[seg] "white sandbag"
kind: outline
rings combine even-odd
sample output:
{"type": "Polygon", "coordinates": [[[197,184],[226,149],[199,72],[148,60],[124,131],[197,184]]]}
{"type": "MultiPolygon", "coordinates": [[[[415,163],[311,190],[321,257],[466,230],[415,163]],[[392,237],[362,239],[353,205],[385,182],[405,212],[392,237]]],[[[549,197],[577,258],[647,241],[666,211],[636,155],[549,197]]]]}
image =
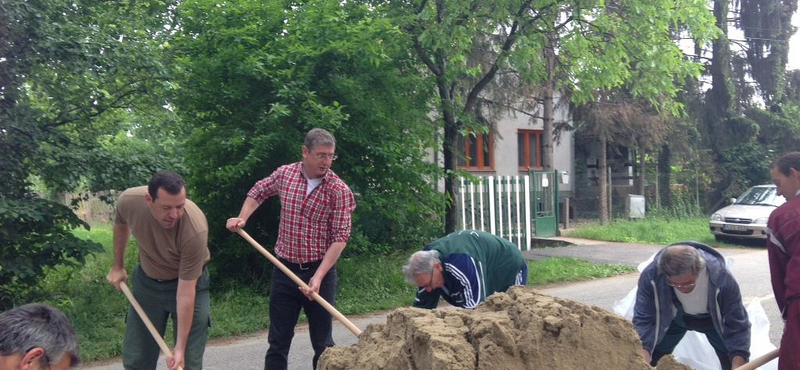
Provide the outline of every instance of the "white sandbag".
{"type": "Polygon", "coordinates": [[[721,370],[719,360],[714,349],[703,334],[693,331],[688,331],[673,351],[673,355],[677,361],[698,370],[721,370]]]}
{"type": "MultiPolygon", "coordinates": [[[[760,357],[777,348],[776,346],[771,343],[769,338],[770,324],[769,319],[761,303],[759,298],[754,298],[747,307],[747,310],[751,324],[751,345],[750,350],[751,354],[750,359],[752,360],[760,357]]],[[[777,358],[758,368],[762,370],[777,370],[778,366],[777,358]]]]}

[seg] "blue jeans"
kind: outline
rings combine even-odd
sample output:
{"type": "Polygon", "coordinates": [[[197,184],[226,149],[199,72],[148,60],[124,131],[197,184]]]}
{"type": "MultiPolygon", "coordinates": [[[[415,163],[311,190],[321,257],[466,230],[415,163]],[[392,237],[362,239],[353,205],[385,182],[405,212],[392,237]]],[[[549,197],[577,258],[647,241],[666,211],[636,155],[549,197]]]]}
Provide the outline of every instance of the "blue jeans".
{"type": "MultiPolygon", "coordinates": [[[[288,355],[301,308],[308,320],[311,343],[315,354],[312,361],[312,368],[316,368],[318,360],[325,349],[334,345],[332,334],[332,316],[325,308],[315,301],[311,301],[300,291],[298,286],[276,266],[272,274],[269,309],[270,325],[268,337],[269,346],[265,358],[265,370],[287,370],[288,355]]],[[[324,277],[319,290],[319,295],[330,304],[334,306],[338,280],[335,264],[324,277]]],[[[317,270],[317,266],[307,268],[282,261],[288,268],[307,284],[317,270]]]]}

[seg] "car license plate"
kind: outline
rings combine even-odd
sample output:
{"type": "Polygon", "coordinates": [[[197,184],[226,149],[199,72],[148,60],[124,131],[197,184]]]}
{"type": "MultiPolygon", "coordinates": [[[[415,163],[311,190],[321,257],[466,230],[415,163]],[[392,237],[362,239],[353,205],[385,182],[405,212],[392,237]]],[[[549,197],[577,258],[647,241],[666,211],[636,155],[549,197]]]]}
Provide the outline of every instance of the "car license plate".
{"type": "Polygon", "coordinates": [[[724,224],[723,227],[724,230],[735,231],[745,231],[747,230],[746,226],[742,225],[730,224],[724,224]]]}

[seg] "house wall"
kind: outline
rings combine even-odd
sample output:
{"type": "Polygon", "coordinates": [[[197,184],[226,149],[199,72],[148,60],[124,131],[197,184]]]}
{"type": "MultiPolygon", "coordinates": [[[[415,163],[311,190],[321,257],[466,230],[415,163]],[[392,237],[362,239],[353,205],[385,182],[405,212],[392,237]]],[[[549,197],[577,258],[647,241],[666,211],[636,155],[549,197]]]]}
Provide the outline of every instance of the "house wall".
{"type": "MultiPolygon", "coordinates": [[[[518,169],[518,143],[517,134],[519,129],[532,130],[543,130],[543,122],[541,118],[532,119],[530,116],[518,113],[495,122],[494,144],[493,148],[494,162],[494,169],[490,171],[482,170],[469,170],[473,175],[495,176],[524,175],[527,171],[518,169]]],[[[569,183],[559,183],[559,200],[561,212],[560,220],[566,213],[563,209],[566,197],[572,199],[575,186],[575,139],[573,131],[562,131],[553,146],[553,155],[554,169],[560,172],[568,172],[569,183]]],[[[554,122],[571,122],[568,104],[556,104],[554,122]]],[[[429,150],[428,160],[443,166],[443,157],[441,152],[435,154],[434,150],[429,150]]],[[[434,185],[439,190],[444,190],[444,183],[441,179],[434,185]]],[[[569,216],[574,219],[574,207],[570,205],[569,216]]]]}
{"type": "MultiPolygon", "coordinates": [[[[543,130],[543,123],[541,119],[536,119],[532,122],[531,118],[526,115],[518,114],[514,117],[508,117],[497,122],[496,127],[497,131],[494,138],[495,171],[491,172],[481,171],[475,171],[475,173],[495,175],[524,175],[526,171],[520,171],[518,165],[518,150],[517,133],[519,129],[534,130],[543,130]]],[[[574,174],[574,139],[572,131],[561,132],[559,139],[554,145],[554,169],[562,172],[567,170],[570,174],[574,174]]],[[[555,120],[563,122],[569,119],[567,107],[556,109],[555,120]]],[[[571,193],[573,189],[573,181],[567,184],[560,184],[559,188],[563,197],[571,193]]]]}

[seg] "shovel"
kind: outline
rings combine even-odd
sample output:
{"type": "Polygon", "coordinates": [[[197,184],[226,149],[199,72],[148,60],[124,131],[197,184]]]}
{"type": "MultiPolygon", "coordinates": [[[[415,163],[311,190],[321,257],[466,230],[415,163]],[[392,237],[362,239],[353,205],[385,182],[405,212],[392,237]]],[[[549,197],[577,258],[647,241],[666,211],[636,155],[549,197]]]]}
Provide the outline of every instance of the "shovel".
{"type": "MultiPolygon", "coordinates": [[[[136,311],[157,343],[162,352],[168,357],[173,357],[172,352],[166,344],[163,339],[147,316],[143,309],[136,300],[124,281],[120,283],[120,288],[136,311]]],[[[182,366],[177,369],[183,370],[182,366]]]]}
{"type": "Polygon", "coordinates": [[[762,356],[733,370],[752,370],[757,368],[763,365],[777,357],[779,353],[779,348],[776,349],[763,355],[762,356]]]}
{"type": "MultiPolygon", "coordinates": [[[[292,279],[298,286],[308,289],[308,285],[304,282],[296,275],[271,254],[243,230],[239,229],[237,232],[255,248],[286,275],[292,279]]],[[[316,293],[312,291],[312,298],[316,301],[355,335],[358,337],[362,331],[359,329],[335,308],[331,305],[323,298],[316,293]]]]}

